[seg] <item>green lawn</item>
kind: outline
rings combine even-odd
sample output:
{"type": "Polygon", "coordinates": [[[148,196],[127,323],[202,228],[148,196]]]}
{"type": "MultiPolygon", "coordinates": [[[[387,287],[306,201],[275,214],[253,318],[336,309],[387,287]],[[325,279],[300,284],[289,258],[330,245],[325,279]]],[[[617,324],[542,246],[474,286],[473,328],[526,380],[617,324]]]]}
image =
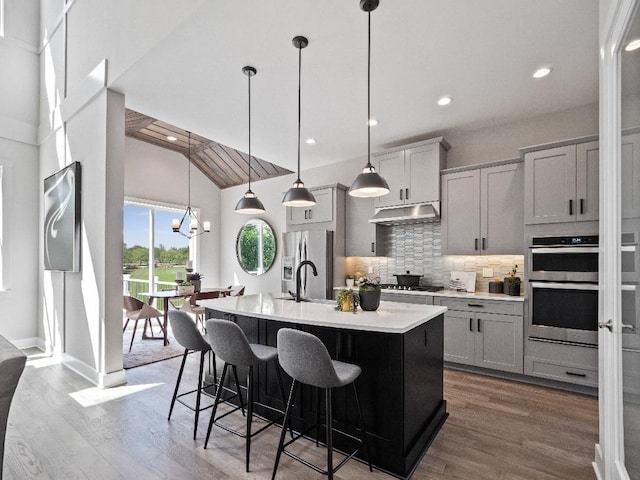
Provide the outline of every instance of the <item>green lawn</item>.
{"type": "MultiPolygon", "coordinates": [[[[176,272],[182,272],[182,278],[186,280],[186,272],[184,268],[175,266],[177,267],[155,268],[154,273],[158,277],[159,281],[164,281],[171,282],[175,281],[176,277],[176,272]]],[[[149,268],[140,268],[130,271],[132,279],[148,280],[149,276],[149,268]]]]}

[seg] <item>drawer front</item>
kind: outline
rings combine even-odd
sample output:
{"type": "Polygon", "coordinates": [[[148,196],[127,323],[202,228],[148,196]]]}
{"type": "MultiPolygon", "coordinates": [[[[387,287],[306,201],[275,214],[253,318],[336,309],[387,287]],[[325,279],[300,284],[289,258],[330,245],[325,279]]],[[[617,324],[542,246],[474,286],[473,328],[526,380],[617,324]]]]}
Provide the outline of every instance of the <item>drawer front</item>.
{"type": "Polygon", "coordinates": [[[525,357],[524,373],[528,375],[593,387],[598,387],[598,373],[597,368],[556,362],[544,359],[532,357],[525,357]]]}
{"type": "Polygon", "coordinates": [[[381,293],[381,301],[402,302],[406,303],[419,304],[423,305],[428,304],[429,299],[433,297],[422,295],[419,296],[415,295],[401,294],[385,293],[381,293]]]}
{"type": "Polygon", "coordinates": [[[523,302],[503,301],[498,301],[478,300],[471,298],[465,299],[446,297],[439,297],[439,305],[445,306],[452,310],[472,312],[501,314],[514,315],[523,315],[523,302]]]}

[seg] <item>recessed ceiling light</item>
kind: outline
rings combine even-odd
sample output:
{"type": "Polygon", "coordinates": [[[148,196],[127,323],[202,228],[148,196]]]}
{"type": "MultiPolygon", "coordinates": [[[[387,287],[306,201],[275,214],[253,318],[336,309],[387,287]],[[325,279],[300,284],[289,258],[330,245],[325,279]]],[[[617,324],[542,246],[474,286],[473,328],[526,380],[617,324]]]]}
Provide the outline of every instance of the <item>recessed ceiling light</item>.
{"type": "Polygon", "coordinates": [[[374,118],[370,118],[368,122],[368,124],[371,126],[375,126],[379,124],[378,120],[374,118]]]}
{"type": "Polygon", "coordinates": [[[174,136],[168,136],[166,137],[168,141],[174,142],[178,139],[174,136]]]}
{"type": "Polygon", "coordinates": [[[313,138],[308,138],[306,141],[307,144],[315,144],[316,142],[317,141],[313,138]]]}
{"type": "Polygon", "coordinates": [[[449,105],[452,101],[452,98],[448,96],[444,96],[437,100],[438,105],[443,106],[449,105]]]}
{"type": "Polygon", "coordinates": [[[626,45],[625,50],[626,51],[628,52],[636,50],[640,48],[640,39],[635,39],[631,41],[626,45]]]}
{"type": "Polygon", "coordinates": [[[550,67],[541,67],[533,73],[533,77],[536,78],[542,78],[550,74],[552,70],[552,68],[550,67]]]}

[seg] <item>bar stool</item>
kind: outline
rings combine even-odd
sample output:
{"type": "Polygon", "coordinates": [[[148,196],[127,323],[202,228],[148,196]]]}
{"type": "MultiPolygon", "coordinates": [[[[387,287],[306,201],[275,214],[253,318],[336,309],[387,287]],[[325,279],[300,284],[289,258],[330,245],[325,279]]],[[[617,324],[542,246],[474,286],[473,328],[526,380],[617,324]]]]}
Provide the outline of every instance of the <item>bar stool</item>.
{"type": "MultiPolygon", "coordinates": [[[[168,416],[169,421],[171,416],[176,400],[195,412],[194,431],[193,437],[195,441],[198,426],[199,412],[212,407],[212,404],[204,408],[200,408],[202,389],[212,385],[203,385],[203,369],[205,356],[207,352],[211,351],[211,345],[205,340],[192,319],[186,312],[177,310],[170,310],[168,314],[173,334],[177,342],[185,348],[168,416]],[[198,385],[196,389],[178,395],[179,386],[188,354],[190,350],[201,352],[200,359],[198,385]],[[195,408],[183,401],[181,397],[191,394],[197,391],[195,408]]],[[[214,360],[214,383],[216,382],[215,359],[214,360]]]]}
{"type": "Polygon", "coordinates": [[[249,465],[251,442],[252,438],[285,416],[282,411],[267,405],[254,401],[254,388],[253,381],[254,367],[269,362],[273,362],[276,370],[276,376],[283,403],[286,403],[284,390],[278,360],[277,348],[258,344],[250,344],[245,334],[237,324],[227,320],[211,319],[206,322],[206,328],[211,346],[216,356],[225,362],[216,394],[204,446],[206,449],[213,425],[220,427],[229,432],[246,439],[245,448],[245,461],[246,471],[249,472],[249,465]],[[234,430],[218,421],[243,407],[242,397],[239,396],[240,405],[216,418],[217,408],[221,400],[221,395],[225,379],[229,366],[231,366],[237,379],[236,367],[248,367],[247,384],[247,400],[246,431],[242,432],[234,430]],[[254,404],[282,414],[277,420],[271,421],[254,432],[251,432],[254,404]]]}
{"type": "Polygon", "coordinates": [[[332,360],[326,348],[319,338],[311,334],[297,330],[286,328],[278,330],[277,340],[278,357],[283,370],[293,378],[277,452],[272,478],[274,480],[282,452],[332,480],[335,473],[364,446],[366,451],[369,468],[372,472],[368,441],[356,388],[355,382],[361,372],[361,368],[356,365],[332,360]],[[325,390],[327,466],[325,470],[286,450],[286,447],[303,436],[315,427],[317,440],[320,420],[319,410],[320,406],[318,401],[317,424],[284,443],[286,430],[285,426],[289,418],[297,383],[301,383],[325,390]],[[353,386],[359,425],[362,435],[361,440],[337,429],[332,428],[332,389],[350,384],[353,386]],[[350,454],[334,469],[333,464],[333,430],[358,442],[357,448],[350,454]]]}

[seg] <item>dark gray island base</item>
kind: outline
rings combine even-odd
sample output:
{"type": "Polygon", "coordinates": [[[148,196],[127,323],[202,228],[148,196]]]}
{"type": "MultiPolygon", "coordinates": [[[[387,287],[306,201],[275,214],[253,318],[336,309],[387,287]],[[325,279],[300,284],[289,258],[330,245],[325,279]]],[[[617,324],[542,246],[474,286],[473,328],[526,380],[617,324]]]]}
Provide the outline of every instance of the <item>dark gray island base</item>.
{"type": "MultiPolygon", "coordinates": [[[[362,369],[357,385],[372,456],[371,461],[378,468],[398,477],[405,478],[410,476],[448,416],[443,395],[443,313],[438,314],[403,333],[370,331],[334,326],[323,326],[297,323],[292,319],[280,320],[260,318],[249,313],[245,314],[231,313],[229,308],[218,310],[213,308],[215,301],[207,301],[207,318],[224,318],[236,322],[244,331],[250,342],[276,346],[277,331],[281,328],[296,328],[313,334],[321,339],[334,359],[359,365],[362,369]]],[[[358,437],[356,412],[352,390],[344,388],[334,391],[334,427],[358,437]]],[[[316,417],[316,389],[302,385],[297,391],[292,417],[294,430],[300,431],[314,424],[316,417]]],[[[257,384],[256,401],[284,410],[273,368],[261,366],[254,374],[257,384]]],[[[354,442],[334,434],[334,447],[342,451],[352,451],[354,442]]],[[[273,412],[256,407],[256,413],[268,418],[273,417],[273,412]]],[[[287,394],[292,380],[283,375],[287,394]]],[[[362,448],[357,457],[365,459],[366,452],[362,448]]],[[[246,378],[246,372],[238,368],[240,377],[246,378]]],[[[320,428],[320,441],[324,442],[324,431],[320,428]]],[[[359,312],[354,319],[365,312],[359,312]]]]}

